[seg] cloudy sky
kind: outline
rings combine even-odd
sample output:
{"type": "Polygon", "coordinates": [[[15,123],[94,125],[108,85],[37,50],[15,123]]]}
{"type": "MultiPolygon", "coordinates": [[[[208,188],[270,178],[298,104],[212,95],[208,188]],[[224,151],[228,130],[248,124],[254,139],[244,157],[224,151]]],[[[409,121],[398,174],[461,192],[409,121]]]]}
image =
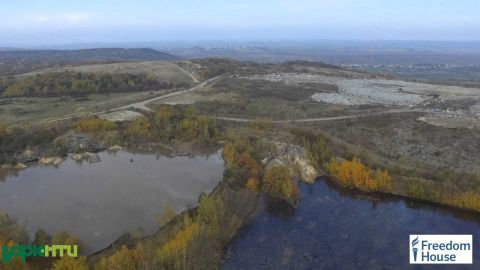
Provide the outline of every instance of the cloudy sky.
{"type": "Polygon", "coordinates": [[[0,44],[43,44],[85,42],[103,42],[185,40],[238,39],[328,39],[363,40],[480,40],[480,1],[476,0],[243,0],[239,1],[227,0],[86,0],[79,1],[68,0],[0,0],[0,13],[2,20],[0,27],[0,44]]]}

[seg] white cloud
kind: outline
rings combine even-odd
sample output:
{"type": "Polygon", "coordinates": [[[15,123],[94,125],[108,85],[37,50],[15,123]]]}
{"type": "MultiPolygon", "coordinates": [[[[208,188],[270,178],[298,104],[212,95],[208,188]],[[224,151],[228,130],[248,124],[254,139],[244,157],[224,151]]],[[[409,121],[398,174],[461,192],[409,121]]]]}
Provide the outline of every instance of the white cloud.
{"type": "Polygon", "coordinates": [[[48,16],[42,15],[38,15],[40,16],[34,16],[33,19],[34,21],[41,22],[47,22],[52,20],[52,18],[48,16]]]}
{"type": "Polygon", "coordinates": [[[70,23],[76,24],[80,24],[84,23],[89,22],[92,16],[90,14],[77,12],[76,13],[72,13],[66,14],[62,16],[61,17],[65,20],[70,23]]]}
{"type": "Polygon", "coordinates": [[[57,14],[32,14],[24,16],[24,22],[30,22],[47,25],[66,25],[64,24],[76,25],[85,24],[91,22],[93,17],[91,14],[79,12],[71,12],[73,13],[57,14]]]}

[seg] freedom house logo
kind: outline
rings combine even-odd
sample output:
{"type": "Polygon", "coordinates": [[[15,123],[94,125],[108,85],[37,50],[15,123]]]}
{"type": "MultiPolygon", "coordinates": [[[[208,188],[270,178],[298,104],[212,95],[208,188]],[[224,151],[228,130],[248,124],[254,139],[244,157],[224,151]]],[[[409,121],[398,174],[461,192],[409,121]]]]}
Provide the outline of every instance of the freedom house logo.
{"type": "Polygon", "coordinates": [[[410,264],[472,264],[472,251],[473,247],[472,242],[472,235],[410,235],[410,264]]]}

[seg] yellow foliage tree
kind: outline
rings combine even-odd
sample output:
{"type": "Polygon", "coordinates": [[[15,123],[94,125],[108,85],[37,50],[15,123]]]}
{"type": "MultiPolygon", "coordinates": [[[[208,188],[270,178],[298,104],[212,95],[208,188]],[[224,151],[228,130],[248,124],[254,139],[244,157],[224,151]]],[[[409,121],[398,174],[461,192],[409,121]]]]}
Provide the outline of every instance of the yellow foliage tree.
{"type": "Polygon", "coordinates": [[[221,230],[221,219],[224,215],[225,211],[225,207],[224,203],[221,199],[217,197],[213,197],[202,194],[199,201],[199,205],[197,213],[197,218],[206,229],[213,237],[217,238],[221,238],[222,231],[221,230]]]}
{"type": "Polygon", "coordinates": [[[171,106],[161,106],[159,110],[156,115],[156,119],[162,121],[170,120],[175,114],[175,111],[173,107],[171,106]]]}
{"type": "Polygon", "coordinates": [[[291,180],[287,181],[284,181],[282,184],[282,195],[285,199],[286,198],[296,206],[299,200],[299,191],[297,185],[291,180]]]}
{"type": "Polygon", "coordinates": [[[93,117],[89,118],[83,119],[76,123],[75,127],[77,131],[78,131],[91,134],[98,134],[106,131],[115,129],[115,125],[114,123],[107,120],[93,117]]]}
{"type": "Polygon", "coordinates": [[[276,165],[267,170],[264,176],[263,181],[263,191],[267,194],[273,197],[284,199],[296,207],[299,197],[299,193],[298,188],[295,182],[291,178],[289,169],[283,166],[276,165]]]}
{"type": "Polygon", "coordinates": [[[229,144],[225,145],[223,153],[223,157],[226,163],[226,166],[229,168],[233,167],[235,160],[235,148],[233,144],[231,143],[227,143],[229,144]]]}
{"type": "Polygon", "coordinates": [[[254,191],[258,191],[258,182],[256,178],[255,177],[251,177],[247,180],[246,184],[246,188],[248,188],[250,190],[254,191]]]}
{"type": "Polygon", "coordinates": [[[392,192],[392,189],[391,178],[387,170],[383,170],[377,169],[375,172],[374,181],[375,179],[376,186],[379,191],[386,192],[392,192]]]}
{"type": "Polygon", "coordinates": [[[458,194],[451,197],[447,196],[442,200],[445,201],[449,204],[459,207],[467,209],[472,209],[478,211],[480,211],[480,197],[478,193],[471,191],[463,193],[459,194],[458,194]]]}
{"type": "Polygon", "coordinates": [[[191,263],[189,259],[188,252],[189,245],[194,238],[199,234],[200,228],[199,223],[193,222],[177,233],[173,238],[162,246],[158,251],[159,255],[167,269],[191,269],[191,263]]]}
{"type": "Polygon", "coordinates": [[[327,171],[333,176],[335,177],[336,181],[345,186],[352,186],[363,190],[374,191],[391,192],[391,179],[387,171],[383,171],[378,169],[374,172],[366,166],[361,163],[357,158],[349,161],[338,162],[334,157],[326,166],[327,171]]]}
{"type": "Polygon", "coordinates": [[[168,205],[165,207],[164,208],[163,213],[160,215],[159,213],[156,217],[156,220],[159,227],[163,227],[166,224],[173,220],[176,216],[176,215],[173,209],[168,205]]]}
{"type": "Polygon", "coordinates": [[[154,262],[147,259],[146,255],[146,251],[140,243],[135,248],[129,249],[125,246],[121,246],[123,247],[108,258],[102,258],[95,266],[95,270],[120,270],[118,269],[126,270],[149,269],[153,269],[154,262]],[[150,265],[150,268],[144,266],[150,265]]]}
{"type": "Polygon", "coordinates": [[[78,252],[82,252],[84,248],[84,243],[80,238],[80,237],[70,235],[70,234],[64,231],[60,232],[53,235],[52,238],[51,242],[57,245],[78,245],[78,252]]]}
{"type": "Polygon", "coordinates": [[[144,140],[142,141],[148,140],[151,136],[151,125],[149,121],[146,117],[141,117],[132,121],[128,127],[127,132],[127,134],[137,140],[144,140]]]}
{"type": "Polygon", "coordinates": [[[122,248],[111,256],[107,258],[102,258],[102,260],[97,264],[95,269],[98,270],[113,270],[117,269],[134,270],[136,269],[136,265],[135,261],[134,261],[130,251],[126,246],[122,246],[122,248]]]}
{"type": "Polygon", "coordinates": [[[65,256],[55,262],[53,266],[52,270],[88,270],[89,268],[86,262],[86,257],[82,257],[74,258],[66,256],[65,256]]]}

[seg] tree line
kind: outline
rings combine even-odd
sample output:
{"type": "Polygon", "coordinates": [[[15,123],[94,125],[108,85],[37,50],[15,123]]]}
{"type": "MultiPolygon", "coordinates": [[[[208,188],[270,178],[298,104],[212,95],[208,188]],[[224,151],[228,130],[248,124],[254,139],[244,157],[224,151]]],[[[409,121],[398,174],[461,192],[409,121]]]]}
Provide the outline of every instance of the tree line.
{"type": "Polygon", "coordinates": [[[166,89],[185,86],[160,81],[152,75],[144,74],[114,73],[116,74],[67,71],[55,72],[41,73],[21,79],[10,77],[0,78],[0,94],[5,97],[28,96],[48,96],[71,95],[77,95],[97,93],[103,93],[122,92],[166,89]]]}

